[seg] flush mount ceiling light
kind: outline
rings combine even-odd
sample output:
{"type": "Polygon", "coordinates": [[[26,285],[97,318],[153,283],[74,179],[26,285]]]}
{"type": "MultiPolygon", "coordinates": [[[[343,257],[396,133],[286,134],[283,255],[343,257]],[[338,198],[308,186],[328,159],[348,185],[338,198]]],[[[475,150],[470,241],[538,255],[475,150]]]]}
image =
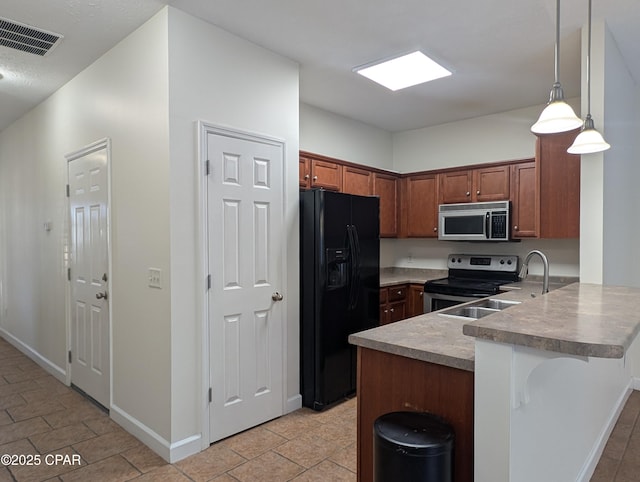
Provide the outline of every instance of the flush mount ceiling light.
{"type": "Polygon", "coordinates": [[[582,120],[576,116],[573,110],[564,100],[564,96],[559,77],[560,51],[559,47],[560,43],[560,0],[556,1],[556,29],[555,52],[555,81],[552,88],[549,101],[536,123],[531,127],[531,131],[537,134],[545,134],[569,131],[577,128],[582,125],[582,120]]]}
{"type": "Polygon", "coordinates": [[[418,50],[409,54],[394,58],[380,63],[372,64],[355,68],[354,71],[376,82],[393,91],[395,91],[415,85],[451,75],[451,72],[440,65],[418,50]]]}
{"type": "Polygon", "coordinates": [[[566,151],[572,154],[585,154],[599,152],[609,149],[611,146],[605,141],[603,137],[595,128],[593,120],[590,111],[590,64],[591,42],[591,8],[592,2],[589,0],[588,5],[588,39],[586,63],[587,73],[586,81],[587,85],[587,114],[581,132],[575,139],[573,143],[566,151]]]}

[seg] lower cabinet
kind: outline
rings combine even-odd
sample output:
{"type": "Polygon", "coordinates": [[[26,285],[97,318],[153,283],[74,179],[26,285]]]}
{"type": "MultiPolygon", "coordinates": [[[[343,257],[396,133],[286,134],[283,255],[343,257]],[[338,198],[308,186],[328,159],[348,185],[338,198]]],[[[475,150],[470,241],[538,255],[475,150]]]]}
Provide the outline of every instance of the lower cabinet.
{"type": "Polygon", "coordinates": [[[391,323],[422,314],[424,313],[423,304],[423,285],[419,284],[401,284],[382,288],[380,290],[380,325],[391,323]]]}
{"type": "Polygon", "coordinates": [[[380,289],[380,325],[382,325],[398,321],[406,318],[407,303],[407,284],[396,285],[380,289]]]}

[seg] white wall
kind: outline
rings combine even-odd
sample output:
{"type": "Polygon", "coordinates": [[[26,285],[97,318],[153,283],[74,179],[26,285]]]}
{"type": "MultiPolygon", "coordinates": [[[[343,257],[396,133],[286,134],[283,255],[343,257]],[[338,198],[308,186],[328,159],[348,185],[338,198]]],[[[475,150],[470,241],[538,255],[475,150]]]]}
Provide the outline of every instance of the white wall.
{"type": "Polygon", "coordinates": [[[201,375],[202,358],[201,350],[202,322],[198,310],[198,295],[203,288],[196,252],[199,220],[196,215],[198,202],[196,174],[198,154],[196,121],[201,120],[215,124],[283,139],[285,143],[285,222],[289,256],[287,261],[286,284],[283,291],[287,301],[285,318],[287,373],[285,382],[288,400],[299,408],[299,358],[298,191],[298,105],[299,101],[297,64],[173,8],[169,8],[170,116],[170,171],[172,335],[172,385],[171,389],[172,439],[174,443],[200,433],[202,427],[201,412],[202,396],[201,375]]]}
{"type": "Polygon", "coordinates": [[[66,373],[65,255],[68,251],[67,201],[63,194],[68,172],[64,155],[108,136],[112,142],[112,290],[110,294],[112,320],[113,406],[166,438],[170,437],[170,291],[147,289],[146,270],[149,266],[159,267],[170,278],[169,247],[169,193],[167,41],[166,16],[165,11],[153,18],[37,107],[0,133],[0,194],[2,201],[5,266],[4,279],[6,311],[2,319],[2,328],[9,338],[14,338],[61,371],[66,373]],[[52,231],[45,233],[42,222],[52,221],[52,231]]]}
{"type": "MultiPolygon", "coordinates": [[[[536,120],[545,105],[540,105],[431,127],[396,133],[393,136],[393,156],[395,169],[401,172],[410,172],[430,170],[474,164],[531,158],[535,156],[535,137],[530,131],[530,127],[536,120]]],[[[570,98],[569,103],[575,106],[580,100],[570,98]]]]}
{"type": "Polygon", "coordinates": [[[300,104],[300,149],[310,152],[383,169],[393,170],[392,136],[390,132],[305,104],[300,104]]]}

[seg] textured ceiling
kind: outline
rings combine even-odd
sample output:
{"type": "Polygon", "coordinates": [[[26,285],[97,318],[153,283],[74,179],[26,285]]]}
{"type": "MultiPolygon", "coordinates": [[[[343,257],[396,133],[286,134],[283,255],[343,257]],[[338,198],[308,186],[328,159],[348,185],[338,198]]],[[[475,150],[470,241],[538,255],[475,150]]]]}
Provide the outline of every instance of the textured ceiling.
{"type": "MultiPolygon", "coordinates": [[[[167,3],[300,63],[300,95],[303,102],[394,132],[444,123],[544,103],[553,82],[553,58],[555,27],[555,0],[396,0],[327,0],[320,2],[285,0],[49,0],[4,0],[0,16],[62,34],[65,39],[49,56],[40,57],[0,47],[0,72],[6,77],[0,81],[0,130],[49,95],[145,21],[167,3]],[[453,76],[397,92],[391,92],[352,72],[353,67],[420,48],[454,72],[453,76]]],[[[634,50],[640,43],[640,0],[599,0],[593,4],[593,19],[605,19],[635,79],[640,79],[640,58],[634,50]]],[[[561,80],[567,97],[580,96],[580,29],[587,21],[587,0],[563,0],[561,24],[561,80]]]]}

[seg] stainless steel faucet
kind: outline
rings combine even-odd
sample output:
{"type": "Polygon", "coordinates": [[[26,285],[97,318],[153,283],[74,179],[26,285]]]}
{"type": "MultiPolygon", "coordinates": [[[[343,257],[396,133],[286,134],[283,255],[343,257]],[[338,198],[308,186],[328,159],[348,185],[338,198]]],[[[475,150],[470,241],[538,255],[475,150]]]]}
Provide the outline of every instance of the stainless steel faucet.
{"type": "Polygon", "coordinates": [[[537,250],[531,250],[527,255],[523,263],[519,274],[519,278],[523,280],[526,278],[528,271],[528,264],[532,256],[535,254],[539,255],[543,263],[544,267],[543,286],[542,290],[542,294],[548,293],[549,289],[549,266],[547,258],[541,251],[537,250]]]}

